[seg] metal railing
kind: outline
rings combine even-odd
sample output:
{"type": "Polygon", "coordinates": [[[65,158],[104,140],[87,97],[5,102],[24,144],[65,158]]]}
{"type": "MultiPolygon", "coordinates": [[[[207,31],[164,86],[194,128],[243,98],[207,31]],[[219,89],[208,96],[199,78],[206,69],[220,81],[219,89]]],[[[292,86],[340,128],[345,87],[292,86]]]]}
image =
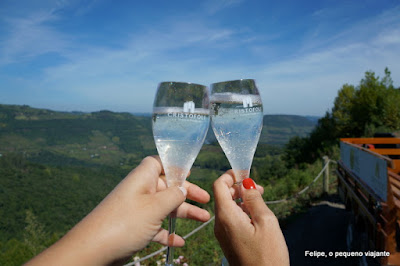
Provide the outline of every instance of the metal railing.
{"type": "MultiPolygon", "coordinates": [[[[300,191],[289,197],[283,199],[271,201],[265,201],[266,204],[276,204],[286,202],[297,198],[304,193],[323,175],[324,177],[324,192],[328,192],[327,189],[327,185],[325,185],[329,183],[329,162],[336,163],[336,161],[330,159],[326,156],[324,156],[324,166],[317,176],[313,180],[312,182],[300,191]]],[[[167,249],[167,247],[164,247],[154,252],[139,259],[124,265],[125,266],[132,266],[136,264],[151,258],[161,253],[167,249]]],[[[214,220],[215,220],[215,216],[212,216],[208,221],[199,226],[183,237],[183,239],[186,239],[193,235],[205,227],[209,224],[214,220]]]]}

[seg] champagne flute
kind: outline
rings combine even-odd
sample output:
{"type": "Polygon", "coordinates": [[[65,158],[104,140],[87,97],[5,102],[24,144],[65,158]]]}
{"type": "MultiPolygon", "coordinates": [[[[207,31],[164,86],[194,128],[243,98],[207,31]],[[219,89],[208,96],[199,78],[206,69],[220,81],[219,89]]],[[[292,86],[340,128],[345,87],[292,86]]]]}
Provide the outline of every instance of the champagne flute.
{"type": "MultiPolygon", "coordinates": [[[[165,172],[168,187],[175,186],[183,186],[185,180],[193,163],[199,152],[203,144],[209,125],[209,96],[207,87],[202,85],[182,82],[161,82],[158,87],[154,102],[152,119],[154,140],[165,172]]],[[[172,265],[173,261],[173,248],[171,246],[175,232],[176,210],[169,215],[169,233],[166,265],[172,265]]]]}
{"type": "Polygon", "coordinates": [[[211,124],[216,137],[218,141],[229,161],[234,173],[235,183],[240,185],[242,181],[250,176],[250,170],[253,158],[261,132],[263,123],[263,112],[262,101],[254,80],[250,79],[241,79],[237,80],[215,83],[211,85],[211,95],[210,99],[211,109],[211,124]]]}

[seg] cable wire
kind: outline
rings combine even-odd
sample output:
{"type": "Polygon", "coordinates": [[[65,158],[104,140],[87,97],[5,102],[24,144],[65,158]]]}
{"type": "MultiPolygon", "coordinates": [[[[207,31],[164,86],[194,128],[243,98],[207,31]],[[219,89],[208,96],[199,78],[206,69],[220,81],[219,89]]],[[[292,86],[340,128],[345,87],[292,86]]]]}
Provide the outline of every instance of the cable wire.
{"type": "MultiPolygon", "coordinates": [[[[324,166],[320,172],[309,185],[304,188],[303,189],[292,196],[284,199],[271,201],[265,201],[266,204],[276,204],[288,201],[294,199],[298,197],[309,189],[320,177],[329,165],[330,162],[337,163],[337,162],[333,160],[329,160],[324,166]]],[[[139,263],[161,253],[167,249],[167,247],[164,247],[146,256],[134,261],[124,265],[125,266],[132,266],[137,263],[139,263]]],[[[189,233],[187,235],[183,236],[183,239],[186,239],[193,235],[213,221],[215,218],[215,216],[212,216],[208,221],[199,226],[189,233]]]]}

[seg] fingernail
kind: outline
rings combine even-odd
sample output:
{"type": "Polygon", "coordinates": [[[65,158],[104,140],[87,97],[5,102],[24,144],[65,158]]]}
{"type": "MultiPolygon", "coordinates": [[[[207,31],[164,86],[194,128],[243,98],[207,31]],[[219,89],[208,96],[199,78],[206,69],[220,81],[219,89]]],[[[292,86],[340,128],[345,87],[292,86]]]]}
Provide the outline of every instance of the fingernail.
{"type": "Polygon", "coordinates": [[[181,190],[185,198],[186,198],[187,194],[187,190],[183,187],[181,186],[177,187],[181,190]]]}
{"type": "Polygon", "coordinates": [[[243,185],[245,189],[256,189],[256,185],[252,179],[251,178],[247,178],[243,180],[243,185]]]}

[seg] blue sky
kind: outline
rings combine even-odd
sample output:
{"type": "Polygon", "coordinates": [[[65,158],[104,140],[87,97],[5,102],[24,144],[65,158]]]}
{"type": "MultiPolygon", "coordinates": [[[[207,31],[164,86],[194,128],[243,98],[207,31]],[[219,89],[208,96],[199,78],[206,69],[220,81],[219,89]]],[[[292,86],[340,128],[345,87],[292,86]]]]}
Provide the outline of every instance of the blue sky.
{"type": "Polygon", "coordinates": [[[208,85],[214,82],[244,78],[255,78],[262,95],[265,114],[322,115],[331,108],[338,91],[344,83],[357,85],[368,69],[382,76],[386,66],[390,68],[395,86],[400,86],[400,0],[326,1],[265,1],[261,0],[169,1],[44,0],[30,1],[0,0],[0,104],[26,104],[36,107],[64,110],[94,111],[103,109],[131,112],[150,112],[158,82],[169,80],[186,81],[208,85]]]}

